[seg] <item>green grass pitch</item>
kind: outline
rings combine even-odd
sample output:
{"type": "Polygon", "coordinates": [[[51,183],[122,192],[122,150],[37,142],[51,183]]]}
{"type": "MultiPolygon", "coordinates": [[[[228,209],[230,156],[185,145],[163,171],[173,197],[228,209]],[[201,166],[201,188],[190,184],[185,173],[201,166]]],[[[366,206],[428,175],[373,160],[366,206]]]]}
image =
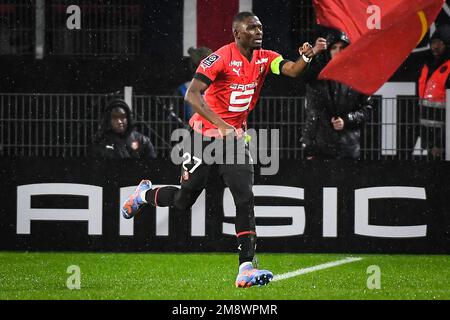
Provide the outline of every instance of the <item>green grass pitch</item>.
{"type": "MultiPolygon", "coordinates": [[[[204,253],[200,254],[138,253],[24,253],[0,252],[0,299],[165,299],[169,300],[200,299],[204,300],[217,299],[221,300],[262,299],[272,300],[335,299],[450,299],[450,256],[442,255],[354,255],[362,260],[270,283],[268,286],[243,289],[233,287],[237,269],[237,256],[233,254],[204,253]],[[73,264],[80,268],[81,289],[68,290],[66,283],[71,274],[67,273],[67,268],[73,264]],[[373,274],[367,273],[368,266],[377,265],[381,272],[380,289],[368,289],[367,280],[373,274]]],[[[261,267],[280,274],[339,260],[352,255],[335,254],[258,254],[261,267]]]]}

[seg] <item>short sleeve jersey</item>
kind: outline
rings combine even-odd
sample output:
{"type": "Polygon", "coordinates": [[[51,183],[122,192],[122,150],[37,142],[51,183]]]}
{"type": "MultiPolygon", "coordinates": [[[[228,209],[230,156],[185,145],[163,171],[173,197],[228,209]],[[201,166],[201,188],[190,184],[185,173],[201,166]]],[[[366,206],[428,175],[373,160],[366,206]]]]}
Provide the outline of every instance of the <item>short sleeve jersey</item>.
{"type": "MultiPolygon", "coordinates": [[[[279,75],[283,64],[285,63],[281,55],[273,51],[261,49],[254,50],[252,60],[250,61],[240,53],[240,52],[235,42],[224,46],[201,61],[194,77],[195,78],[204,82],[209,86],[205,92],[204,98],[208,106],[227,123],[239,129],[243,127],[246,122],[249,113],[255,106],[259,97],[262,86],[266,77],[269,72],[279,75]]],[[[209,136],[214,135],[214,131],[217,132],[217,127],[204,118],[200,114],[196,113],[190,118],[190,124],[196,131],[209,136]]]]}

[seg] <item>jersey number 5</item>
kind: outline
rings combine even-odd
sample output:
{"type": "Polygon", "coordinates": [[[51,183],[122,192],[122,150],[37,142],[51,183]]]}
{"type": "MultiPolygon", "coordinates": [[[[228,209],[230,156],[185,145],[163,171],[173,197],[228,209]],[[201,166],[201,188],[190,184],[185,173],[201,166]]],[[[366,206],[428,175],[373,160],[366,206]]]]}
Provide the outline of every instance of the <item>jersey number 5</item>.
{"type": "Polygon", "coordinates": [[[230,100],[229,111],[234,112],[242,112],[247,110],[252,100],[255,89],[250,89],[252,90],[240,91],[234,91],[231,93],[230,100]]]}

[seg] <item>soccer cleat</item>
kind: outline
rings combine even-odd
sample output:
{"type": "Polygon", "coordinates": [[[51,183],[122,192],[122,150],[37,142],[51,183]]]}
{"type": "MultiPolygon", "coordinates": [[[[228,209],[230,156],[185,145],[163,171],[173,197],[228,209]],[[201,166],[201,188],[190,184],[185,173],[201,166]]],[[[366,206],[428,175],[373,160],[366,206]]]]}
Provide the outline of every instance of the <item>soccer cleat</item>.
{"type": "Polygon", "coordinates": [[[133,217],[142,210],[146,203],[141,197],[142,192],[147,191],[152,189],[152,183],[148,180],[142,180],[135,190],[133,194],[129,196],[121,208],[121,212],[124,218],[129,219],[133,217]]]}
{"type": "Polygon", "coordinates": [[[262,286],[267,284],[271,281],[273,277],[273,273],[267,270],[260,270],[255,268],[250,264],[244,267],[239,273],[236,279],[235,283],[236,287],[244,287],[242,288],[250,287],[254,285],[262,286]]]}

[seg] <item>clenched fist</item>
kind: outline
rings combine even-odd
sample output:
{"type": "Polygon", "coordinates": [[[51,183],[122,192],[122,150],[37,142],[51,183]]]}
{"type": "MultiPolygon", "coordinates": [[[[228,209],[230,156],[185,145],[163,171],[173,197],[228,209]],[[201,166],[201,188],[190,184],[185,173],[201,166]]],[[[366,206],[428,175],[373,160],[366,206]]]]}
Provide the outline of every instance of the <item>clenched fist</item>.
{"type": "Polygon", "coordinates": [[[305,42],[299,50],[300,55],[304,55],[308,58],[311,58],[318,54],[327,49],[327,43],[325,39],[323,38],[318,38],[316,41],[314,48],[312,45],[307,42],[305,42]]]}

